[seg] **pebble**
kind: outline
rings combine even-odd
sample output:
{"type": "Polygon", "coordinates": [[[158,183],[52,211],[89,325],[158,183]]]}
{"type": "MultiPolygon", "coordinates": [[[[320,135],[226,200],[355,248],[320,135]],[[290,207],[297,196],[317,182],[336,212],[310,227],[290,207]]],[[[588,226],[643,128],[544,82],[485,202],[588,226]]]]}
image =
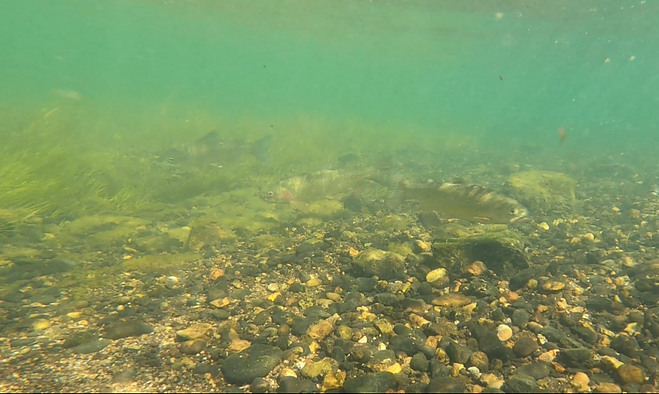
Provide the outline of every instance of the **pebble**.
{"type": "Polygon", "coordinates": [[[139,336],[153,332],[153,328],[146,324],[136,320],[125,320],[121,319],[106,326],[104,330],[104,337],[111,339],[117,339],[134,336],[139,336]]]}
{"type": "Polygon", "coordinates": [[[579,391],[585,391],[589,389],[589,382],[590,382],[589,378],[587,374],[583,372],[576,372],[572,377],[572,385],[579,391]]]}
{"type": "Polygon", "coordinates": [[[192,340],[200,338],[204,336],[211,330],[212,326],[207,323],[197,323],[185,329],[176,332],[177,341],[185,341],[192,340]]]}
{"type": "Polygon", "coordinates": [[[108,346],[111,342],[110,340],[102,339],[97,339],[78,345],[72,348],[72,351],[77,354],[88,354],[97,352],[103,349],[108,346]]]}
{"type": "Polygon", "coordinates": [[[501,388],[504,392],[523,393],[538,392],[539,388],[538,384],[535,378],[520,372],[516,372],[507,379],[501,388]]]}
{"type": "Polygon", "coordinates": [[[428,360],[424,354],[420,352],[421,353],[416,353],[411,359],[410,364],[409,364],[412,369],[420,372],[424,372],[428,370],[429,362],[428,360]]]}
{"type": "Polygon", "coordinates": [[[524,333],[515,341],[515,345],[513,347],[513,351],[517,357],[525,357],[531,355],[539,346],[536,341],[534,336],[528,333],[524,333]]]}
{"type": "MultiPolygon", "coordinates": [[[[342,389],[343,392],[361,393],[374,392],[382,392],[380,393],[388,392],[396,389],[397,381],[394,374],[387,372],[377,372],[375,373],[362,375],[346,379],[342,389]]],[[[448,391],[445,387],[443,391],[448,391]]]]}
{"type": "Polygon", "coordinates": [[[473,352],[466,346],[460,344],[455,341],[451,340],[445,349],[452,363],[458,363],[465,364],[469,359],[473,352]]]}
{"type": "Polygon", "coordinates": [[[311,361],[305,364],[301,371],[302,376],[312,379],[316,379],[320,376],[324,376],[330,372],[338,370],[338,362],[332,358],[326,357],[321,360],[315,362],[311,361]]]}
{"type": "Polygon", "coordinates": [[[234,353],[238,353],[243,351],[249,348],[251,345],[250,341],[238,338],[233,338],[230,344],[227,349],[230,352],[234,353]]]}
{"type": "Polygon", "coordinates": [[[432,250],[432,243],[430,242],[425,241],[421,240],[416,240],[414,244],[415,250],[414,248],[414,252],[418,253],[431,252],[432,250]]]}
{"type": "Polygon", "coordinates": [[[477,351],[472,353],[468,360],[467,365],[477,367],[481,371],[486,371],[489,367],[489,360],[488,355],[481,351],[477,351]]]}
{"type": "Polygon", "coordinates": [[[512,329],[508,325],[502,324],[497,327],[497,336],[500,341],[505,342],[512,338],[513,333],[512,329]]]}
{"type": "Polygon", "coordinates": [[[291,377],[296,378],[298,377],[294,370],[290,368],[284,368],[279,374],[279,378],[280,380],[286,377],[291,377]]]}
{"type": "Polygon", "coordinates": [[[363,276],[368,277],[373,276],[377,276],[381,279],[390,279],[403,278],[406,266],[405,259],[400,255],[396,253],[384,251],[379,249],[368,249],[358,254],[352,261],[352,267],[354,272],[359,276],[363,276]]]}
{"type": "Polygon", "coordinates": [[[628,335],[624,335],[620,334],[622,335],[618,335],[611,340],[610,347],[615,350],[632,358],[638,357],[640,351],[640,347],[638,341],[633,337],[628,335]]]}
{"type": "Polygon", "coordinates": [[[552,280],[548,280],[548,281],[542,284],[542,289],[548,292],[557,292],[563,290],[565,287],[565,283],[558,281],[552,280]]]}
{"type": "Polygon", "coordinates": [[[571,367],[578,368],[582,368],[591,360],[593,355],[591,350],[582,346],[581,348],[567,349],[561,350],[558,354],[558,359],[563,362],[566,366],[571,367]]]}
{"type": "Polygon", "coordinates": [[[316,277],[312,277],[307,281],[305,282],[305,286],[310,288],[317,287],[321,285],[322,285],[322,281],[318,278],[316,277]]]}
{"type": "Polygon", "coordinates": [[[350,327],[346,325],[341,325],[336,328],[336,332],[337,336],[343,340],[351,340],[354,333],[353,329],[350,327]]]}
{"type": "Polygon", "coordinates": [[[512,323],[514,326],[522,328],[523,327],[529,322],[530,318],[530,313],[523,309],[515,309],[512,314],[511,319],[512,323]]]}
{"type": "Polygon", "coordinates": [[[449,392],[456,393],[460,393],[465,392],[465,385],[462,379],[454,377],[438,377],[431,379],[427,387],[426,392],[432,393],[449,392]]]}
{"type": "Polygon", "coordinates": [[[480,377],[481,373],[480,369],[478,367],[472,366],[473,367],[468,367],[467,370],[470,376],[471,376],[477,379],[480,377]]]}
{"type": "Polygon", "coordinates": [[[482,261],[476,260],[466,267],[466,272],[473,276],[479,276],[481,275],[487,271],[487,269],[486,265],[482,261]]]}
{"type": "Polygon", "coordinates": [[[315,383],[307,379],[301,379],[287,376],[279,380],[279,387],[277,391],[283,393],[296,393],[313,392],[317,392],[318,390],[315,383]]]}
{"type": "Polygon", "coordinates": [[[517,370],[519,372],[530,376],[536,379],[542,379],[548,376],[552,373],[553,369],[552,364],[545,362],[540,361],[538,362],[534,362],[520,366],[517,370]]]}
{"type": "Polygon", "coordinates": [[[226,297],[223,298],[215,299],[209,302],[210,304],[211,305],[217,308],[222,308],[229,305],[230,304],[230,300],[226,297]]]}
{"type": "Polygon", "coordinates": [[[82,312],[75,311],[77,312],[70,312],[66,314],[67,317],[71,319],[78,319],[82,316],[82,312]]]}
{"type": "Polygon", "coordinates": [[[319,341],[321,341],[324,339],[333,331],[334,327],[332,323],[326,320],[320,320],[319,322],[310,326],[307,331],[307,335],[312,339],[319,341]]]}
{"type": "Polygon", "coordinates": [[[413,328],[420,328],[432,324],[428,320],[421,316],[411,312],[408,318],[413,328]]]}
{"type": "Polygon", "coordinates": [[[51,325],[51,324],[48,320],[44,319],[36,319],[32,324],[32,328],[36,331],[42,331],[48,329],[51,325]]]}
{"type": "Polygon", "coordinates": [[[209,278],[211,281],[215,281],[221,277],[225,276],[223,275],[225,274],[223,269],[219,268],[214,268],[210,271],[209,276],[209,278]]]}
{"type": "Polygon", "coordinates": [[[340,389],[344,385],[346,378],[346,372],[341,370],[332,370],[327,373],[324,377],[321,386],[321,392],[326,392],[330,390],[335,390],[340,389]]]}
{"type": "Polygon", "coordinates": [[[426,281],[432,284],[435,284],[435,282],[442,283],[440,284],[445,284],[448,280],[448,273],[446,269],[444,268],[438,268],[431,271],[426,274],[426,281]]]}
{"type": "Polygon", "coordinates": [[[253,393],[266,393],[271,390],[270,389],[270,385],[269,381],[263,378],[259,377],[257,377],[251,382],[250,387],[250,391],[253,393]]]}
{"type": "Polygon", "coordinates": [[[646,378],[645,373],[641,368],[629,363],[625,363],[617,369],[618,376],[623,384],[627,384],[631,383],[640,385],[644,383],[646,378]]]}
{"type": "Polygon", "coordinates": [[[196,339],[192,340],[188,340],[181,343],[180,349],[183,354],[193,355],[197,354],[206,349],[206,344],[203,340],[196,339]]]}
{"type": "Polygon", "coordinates": [[[480,350],[487,354],[490,359],[499,359],[502,361],[507,361],[510,357],[512,350],[506,347],[498,338],[495,332],[489,328],[484,326],[480,326],[473,329],[473,334],[476,338],[478,342],[478,346],[480,350]]]}
{"type": "Polygon", "coordinates": [[[480,382],[481,382],[491,389],[499,389],[506,382],[500,377],[493,373],[483,373],[480,377],[480,382]]]}
{"type": "Polygon", "coordinates": [[[373,324],[378,331],[379,332],[383,335],[389,335],[393,333],[393,325],[386,319],[382,318],[378,318],[373,321],[373,324]]]}
{"type": "Polygon", "coordinates": [[[614,383],[604,382],[599,384],[595,387],[594,392],[601,393],[622,393],[622,390],[620,386],[614,383]]]}

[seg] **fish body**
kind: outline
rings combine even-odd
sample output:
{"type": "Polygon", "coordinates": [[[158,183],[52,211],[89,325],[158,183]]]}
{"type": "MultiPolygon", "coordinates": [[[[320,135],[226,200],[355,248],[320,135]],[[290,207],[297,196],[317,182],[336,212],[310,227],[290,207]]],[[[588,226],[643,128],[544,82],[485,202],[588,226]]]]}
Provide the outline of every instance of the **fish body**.
{"type": "Polygon", "coordinates": [[[240,165],[249,160],[255,160],[262,163],[267,163],[270,159],[269,151],[271,136],[264,137],[254,142],[248,142],[241,140],[224,140],[215,129],[204,136],[188,144],[168,150],[162,154],[158,156],[160,163],[164,166],[177,167],[188,167],[211,166],[219,168],[234,167],[240,165]]]}
{"type": "Polygon", "coordinates": [[[369,171],[323,170],[314,172],[298,176],[294,176],[283,180],[276,185],[268,188],[263,197],[268,201],[282,203],[290,203],[295,209],[304,210],[306,205],[310,202],[326,199],[339,199],[361,193],[371,180],[369,171]]]}
{"type": "Polygon", "coordinates": [[[444,219],[461,219],[473,222],[502,223],[512,223],[527,216],[529,211],[516,200],[487,189],[481,186],[456,183],[439,183],[429,182],[425,184],[414,186],[401,182],[399,186],[401,197],[405,200],[412,200],[416,202],[422,213],[435,212],[444,219]]]}

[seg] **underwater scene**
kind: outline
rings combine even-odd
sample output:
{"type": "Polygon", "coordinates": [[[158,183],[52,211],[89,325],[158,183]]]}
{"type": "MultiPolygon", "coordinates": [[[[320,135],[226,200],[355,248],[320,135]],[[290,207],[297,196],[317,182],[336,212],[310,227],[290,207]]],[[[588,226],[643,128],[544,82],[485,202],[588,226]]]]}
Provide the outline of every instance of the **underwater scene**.
{"type": "Polygon", "coordinates": [[[5,0],[0,2],[0,392],[652,392],[659,390],[659,149],[659,1],[386,0],[190,0],[92,1],[5,0]]]}

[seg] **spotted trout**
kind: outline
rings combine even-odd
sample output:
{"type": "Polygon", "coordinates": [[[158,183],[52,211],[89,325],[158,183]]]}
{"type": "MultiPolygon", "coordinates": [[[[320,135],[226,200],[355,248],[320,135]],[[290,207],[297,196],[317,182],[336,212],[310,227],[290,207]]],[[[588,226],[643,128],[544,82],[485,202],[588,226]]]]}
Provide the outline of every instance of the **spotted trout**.
{"type": "Polygon", "coordinates": [[[456,183],[441,183],[430,182],[419,185],[411,185],[402,181],[399,185],[399,191],[403,200],[412,200],[416,202],[422,213],[436,212],[443,219],[461,219],[473,222],[481,222],[502,224],[515,222],[527,216],[528,212],[526,208],[514,199],[502,195],[477,185],[471,185],[456,183]]]}

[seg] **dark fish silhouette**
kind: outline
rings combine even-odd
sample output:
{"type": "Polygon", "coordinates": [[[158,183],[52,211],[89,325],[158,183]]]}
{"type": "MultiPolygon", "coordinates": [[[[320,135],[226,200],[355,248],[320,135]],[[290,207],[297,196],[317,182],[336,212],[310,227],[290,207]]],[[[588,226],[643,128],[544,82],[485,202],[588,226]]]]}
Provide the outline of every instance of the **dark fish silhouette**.
{"type": "Polygon", "coordinates": [[[168,150],[158,156],[158,163],[164,167],[181,168],[211,166],[222,168],[229,168],[239,166],[249,161],[255,161],[265,163],[270,162],[270,154],[271,136],[266,136],[254,142],[247,142],[243,140],[223,140],[217,131],[213,130],[204,136],[186,145],[168,150]]]}

